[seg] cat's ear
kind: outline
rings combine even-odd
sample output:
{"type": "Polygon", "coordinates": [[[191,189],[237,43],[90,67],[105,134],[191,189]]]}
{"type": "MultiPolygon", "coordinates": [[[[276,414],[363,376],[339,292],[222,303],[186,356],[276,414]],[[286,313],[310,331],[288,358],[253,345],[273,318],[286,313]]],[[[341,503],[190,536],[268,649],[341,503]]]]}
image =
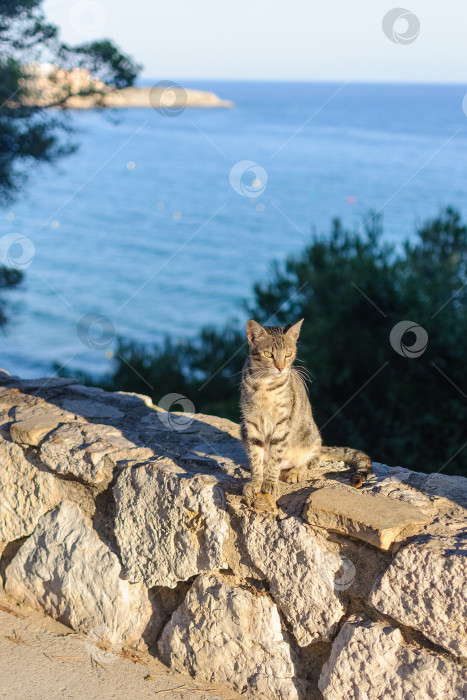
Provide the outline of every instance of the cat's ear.
{"type": "Polygon", "coordinates": [[[285,332],[284,335],[286,335],[288,339],[292,339],[295,343],[298,339],[303,321],[303,317],[302,319],[295,323],[290,325],[285,332]]]}
{"type": "Polygon", "coordinates": [[[257,322],[251,319],[247,322],[246,327],[247,337],[250,344],[256,342],[267,335],[267,331],[257,322]]]}

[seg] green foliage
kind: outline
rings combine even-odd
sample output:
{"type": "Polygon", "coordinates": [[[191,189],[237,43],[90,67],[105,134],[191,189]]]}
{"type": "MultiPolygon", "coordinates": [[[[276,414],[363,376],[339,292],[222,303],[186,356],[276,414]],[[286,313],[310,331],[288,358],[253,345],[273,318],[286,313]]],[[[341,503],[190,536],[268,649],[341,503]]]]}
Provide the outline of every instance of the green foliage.
{"type": "MultiPolygon", "coordinates": [[[[311,393],[316,418],[327,444],[350,444],[370,453],[374,459],[429,472],[442,469],[451,473],[465,473],[467,462],[467,408],[465,400],[465,375],[463,358],[467,352],[466,324],[467,276],[467,230],[456,211],[448,208],[440,217],[422,226],[414,243],[406,243],[399,255],[381,243],[380,221],[371,218],[364,235],[352,235],[335,222],[329,240],[315,239],[298,258],[290,258],[282,268],[277,268],[272,281],[255,287],[255,303],[249,311],[262,322],[273,314],[281,325],[304,315],[300,355],[314,375],[311,393]],[[400,356],[389,343],[390,330],[403,319],[422,326],[428,334],[427,351],[415,358],[400,356]],[[290,297],[291,302],[276,311],[290,297]]],[[[415,338],[408,332],[403,338],[404,345],[410,346],[415,338]]]]}
{"type": "Polygon", "coordinates": [[[0,8],[0,39],[3,49],[2,53],[10,52],[17,56],[19,52],[23,53],[28,52],[28,58],[38,54],[38,47],[43,47],[57,38],[57,28],[46,21],[41,8],[42,0],[2,0],[0,8]]]}
{"type": "MultiPolygon", "coordinates": [[[[23,278],[23,273],[18,270],[0,266],[0,292],[11,289],[19,285],[23,278]]],[[[7,315],[7,304],[2,294],[0,298],[0,327],[4,326],[8,320],[7,315]]]]}
{"type": "MultiPolygon", "coordinates": [[[[316,236],[300,255],[288,258],[283,265],[275,264],[270,280],[254,286],[254,302],[247,308],[250,316],[265,324],[286,324],[304,317],[298,359],[312,372],[311,401],[326,444],[355,446],[369,453],[375,461],[397,464],[420,471],[467,474],[467,416],[465,370],[467,351],[467,230],[456,211],[448,207],[438,218],[421,226],[415,239],[397,251],[382,241],[381,220],[371,216],[361,233],[348,232],[335,220],[329,237],[316,236]],[[405,320],[421,325],[428,334],[427,350],[417,357],[405,357],[396,352],[389,340],[392,327],[405,320]]],[[[243,330],[234,324],[221,329],[205,328],[193,342],[169,342],[151,349],[120,340],[112,376],[105,381],[106,388],[149,393],[156,403],[167,393],[177,392],[190,398],[198,411],[238,419],[239,373],[247,352],[243,330]]],[[[414,335],[408,331],[401,340],[408,348],[414,343],[414,335]]]]}
{"type": "Polygon", "coordinates": [[[245,359],[246,344],[242,334],[238,329],[226,327],[222,332],[209,326],[201,330],[199,337],[192,341],[166,339],[162,344],[149,347],[127,340],[119,339],[114,361],[114,368],[111,376],[100,378],[97,382],[84,374],[75,375],[85,383],[97,385],[111,391],[131,391],[149,395],[156,404],[168,393],[179,393],[191,399],[197,411],[238,419],[238,390],[240,382],[240,372],[245,359]]]}
{"type": "Polygon", "coordinates": [[[60,41],[57,27],[47,22],[42,11],[43,0],[3,0],[0,6],[0,113],[0,204],[12,199],[22,188],[30,171],[32,163],[53,163],[59,158],[72,152],[76,147],[68,141],[71,130],[65,111],[67,99],[72,95],[102,95],[110,86],[119,88],[132,85],[140,68],[131,58],[123,53],[109,40],[95,41],[72,47],[60,41]],[[76,68],[88,69],[92,77],[104,84],[78,88],[70,81],[68,85],[61,79],[59,96],[49,103],[38,106],[30,100],[30,64],[44,61],[52,63],[67,71],[76,68]],[[63,109],[50,111],[49,107],[60,107],[63,109]]]}
{"type": "Polygon", "coordinates": [[[86,69],[96,78],[109,85],[122,88],[132,85],[137,76],[139,68],[129,57],[124,54],[109,40],[103,40],[85,43],[79,46],[71,47],[63,45],[60,52],[61,64],[76,68],[86,69]]]}

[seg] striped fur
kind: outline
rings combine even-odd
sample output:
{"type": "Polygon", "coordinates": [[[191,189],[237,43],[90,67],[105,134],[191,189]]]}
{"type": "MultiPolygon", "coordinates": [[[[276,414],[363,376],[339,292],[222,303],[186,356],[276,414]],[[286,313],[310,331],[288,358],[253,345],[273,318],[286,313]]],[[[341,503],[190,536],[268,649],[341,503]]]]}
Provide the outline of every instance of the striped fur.
{"type": "Polygon", "coordinates": [[[248,502],[252,502],[256,494],[262,492],[277,498],[278,482],[282,470],[282,479],[293,484],[306,479],[307,469],[326,460],[343,460],[351,467],[351,483],[359,488],[371,471],[371,460],[366,454],[352,448],[324,447],[314,419],[305,384],[299,372],[293,365],[296,355],[296,346],[303,319],[297,323],[283,327],[264,327],[251,319],[247,324],[247,334],[249,346],[249,356],[245,363],[242,374],[241,407],[242,414],[241,437],[250,462],[251,478],[244,488],[244,494],[248,502]]]}

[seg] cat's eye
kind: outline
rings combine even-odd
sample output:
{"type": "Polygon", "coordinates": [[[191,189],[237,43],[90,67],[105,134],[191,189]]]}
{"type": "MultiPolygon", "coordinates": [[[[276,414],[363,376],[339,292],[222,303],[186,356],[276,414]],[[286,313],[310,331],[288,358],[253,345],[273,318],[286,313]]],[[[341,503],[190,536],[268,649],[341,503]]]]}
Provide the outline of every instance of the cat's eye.
{"type": "Polygon", "coordinates": [[[272,358],[272,353],[268,352],[269,351],[264,351],[264,355],[268,358],[272,358]]]}
{"type": "Polygon", "coordinates": [[[292,352],[287,352],[285,356],[285,357],[289,357],[292,356],[292,352]]]}

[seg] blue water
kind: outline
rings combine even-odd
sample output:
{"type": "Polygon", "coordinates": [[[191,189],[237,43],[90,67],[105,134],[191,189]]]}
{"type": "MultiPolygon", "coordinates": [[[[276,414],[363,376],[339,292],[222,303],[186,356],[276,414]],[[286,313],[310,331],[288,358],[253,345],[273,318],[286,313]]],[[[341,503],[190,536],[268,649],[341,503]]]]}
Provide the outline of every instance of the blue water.
{"type": "MultiPolygon", "coordinates": [[[[231,317],[244,318],[238,303],[251,295],[252,283],[268,275],[271,261],[301,250],[313,230],[327,232],[332,218],[339,215],[348,227],[358,228],[370,209],[382,211],[386,238],[397,243],[411,235],[418,221],[436,214],[442,205],[453,204],[467,215],[467,119],[462,109],[465,86],[339,85],[330,84],[205,82],[188,86],[211,90],[235,102],[235,109],[187,109],[173,118],[148,109],[123,110],[117,126],[96,112],[73,113],[72,122],[78,130],[79,151],[61,162],[59,168],[32,169],[30,185],[17,203],[0,213],[0,236],[16,231],[33,241],[36,253],[21,288],[9,294],[11,321],[1,343],[0,366],[27,377],[49,374],[54,360],[70,368],[102,373],[109,367],[111,347],[91,349],[78,338],[77,325],[84,315],[98,312],[111,320],[117,334],[143,342],[156,342],[166,333],[176,336],[193,336],[204,323],[220,323],[231,317]],[[238,195],[228,180],[232,166],[242,159],[258,163],[267,174],[267,186],[258,198],[238,195]]],[[[266,181],[263,173],[254,187],[261,189],[266,181]]],[[[240,183],[249,188],[252,176],[246,175],[240,183]]]]}

